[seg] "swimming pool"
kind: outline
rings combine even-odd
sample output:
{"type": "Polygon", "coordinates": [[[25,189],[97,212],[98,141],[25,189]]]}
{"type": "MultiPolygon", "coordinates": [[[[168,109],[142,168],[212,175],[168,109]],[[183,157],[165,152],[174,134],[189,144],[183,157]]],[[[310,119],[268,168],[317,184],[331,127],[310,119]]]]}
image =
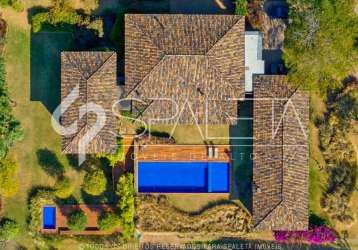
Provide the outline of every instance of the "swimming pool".
{"type": "Polygon", "coordinates": [[[138,192],[176,193],[225,193],[229,192],[229,163],[225,162],[138,162],[137,175],[138,192]]]}
{"type": "Polygon", "coordinates": [[[51,206],[46,206],[48,207],[43,207],[43,229],[55,229],[56,227],[56,208],[51,206]]]}

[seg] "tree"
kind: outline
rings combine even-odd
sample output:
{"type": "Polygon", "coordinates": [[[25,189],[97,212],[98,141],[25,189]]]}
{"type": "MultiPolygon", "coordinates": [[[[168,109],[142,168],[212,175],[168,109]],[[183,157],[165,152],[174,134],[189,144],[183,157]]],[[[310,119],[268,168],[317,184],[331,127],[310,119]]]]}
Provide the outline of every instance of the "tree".
{"type": "Polygon", "coordinates": [[[120,215],[122,227],[122,236],[124,240],[128,240],[133,236],[135,227],[134,222],[134,216],[135,212],[134,207],[134,195],[133,180],[133,176],[130,172],[121,176],[120,177],[117,185],[117,189],[116,193],[119,197],[119,201],[118,206],[120,211],[120,215]]]}
{"type": "Polygon", "coordinates": [[[53,5],[48,11],[35,14],[32,18],[32,26],[33,32],[38,32],[42,29],[44,25],[56,26],[73,25],[84,25],[89,23],[89,20],[85,19],[72,8],[65,0],[55,0],[53,5]]]}
{"type": "Polygon", "coordinates": [[[64,176],[65,177],[62,177],[58,180],[57,181],[54,187],[55,191],[54,192],[55,196],[61,199],[63,199],[67,198],[72,194],[74,190],[74,186],[72,185],[71,181],[68,177],[64,176]]]}
{"type": "Polygon", "coordinates": [[[9,219],[5,219],[7,218],[0,220],[0,240],[2,240],[6,241],[11,240],[15,238],[19,232],[20,228],[18,223],[16,221],[9,219]]]}
{"type": "Polygon", "coordinates": [[[85,175],[83,184],[82,186],[84,191],[89,194],[94,195],[98,195],[102,194],[105,190],[106,189],[107,181],[104,172],[101,170],[95,170],[90,172],[89,172],[85,175]]]}
{"type": "Polygon", "coordinates": [[[235,14],[238,15],[245,16],[247,13],[247,0],[235,0],[235,14]]]}
{"type": "Polygon", "coordinates": [[[3,7],[9,6],[13,8],[15,10],[19,12],[23,10],[23,6],[21,0],[0,0],[0,6],[3,7]]]}
{"type": "Polygon", "coordinates": [[[83,211],[79,210],[77,211],[75,211],[70,214],[68,220],[68,225],[69,229],[76,232],[85,230],[86,228],[87,222],[87,218],[83,211]]]}
{"type": "Polygon", "coordinates": [[[10,196],[15,195],[17,192],[19,184],[18,176],[18,168],[17,164],[13,161],[8,159],[4,159],[0,161],[0,194],[7,197],[10,196]]]}
{"type": "Polygon", "coordinates": [[[121,225],[121,221],[119,217],[119,216],[114,213],[106,213],[100,217],[98,223],[100,230],[106,231],[110,231],[120,226],[121,225]]]}
{"type": "Polygon", "coordinates": [[[5,79],[6,77],[4,60],[0,57],[0,159],[4,158],[12,145],[17,141],[21,140],[23,137],[23,133],[19,123],[11,113],[12,109],[10,105],[10,100],[5,79]]]}
{"type": "Polygon", "coordinates": [[[328,90],[335,88],[340,85],[342,80],[347,77],[358,64],[358,49],[357,44],[358,20],[358,16],[353,13],[354,0],[335,0],[337,1],[325,0],[320,1],[296,0],[289,0],[290,8],[290,22],[285,37],[284,58],[286,65],[289,69],[289,78],[292,83],[310,89],[314,89],[321,90],[323,94],[328,90]]]}

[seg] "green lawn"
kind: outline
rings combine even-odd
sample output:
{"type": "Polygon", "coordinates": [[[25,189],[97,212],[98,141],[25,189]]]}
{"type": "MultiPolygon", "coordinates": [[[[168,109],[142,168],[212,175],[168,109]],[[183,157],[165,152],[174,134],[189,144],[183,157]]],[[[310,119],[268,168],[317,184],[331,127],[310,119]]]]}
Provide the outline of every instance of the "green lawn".
{"type": "Polygon", "coordinates": [[[34,187],[47,186],[54,184],[54,178],[49,175],[45,165],[50,167],[61,166],[65,169],[71,169],[67,158],[60,154],[60,136],[52,129],[50,121],[51,114],[46,106],[53,108],[59,100],[55,96],[51,96],[59,87],[59,59],[57,58],[60,50],[69,48],[70,39],[68,34],[57,35],[53,37],[46,35],[40,35],[33,40],[35,42],[30,46],[30,35],[28,31],[10,23],[5,56],[7,68],[7,80],[12,99],[17,103],[14,109],[14,114],[20,121],[24,130],[25,138],[12,149],[11,154],[17,161],[20,166],[20,189],[16,196],[5,199],[5,215],[14,218],[20,222],[22,226],[22,230],[18,240],[27,245],[31,245],[31,240],[26,232],[26,224],[28,195],[34,187]],[[36,94],[39,101],[32,101],[32,89],[37,89],[36,94]],[[30,62],[36,63],[35,68],[30,68],[30,62]],[[31,77],[31,71],[37,74],[31,77]]]}
{"type": "Polygon", "coordinates": [[[173,136],[177,144],[197,144],[199,145],[211,142],[215,144],[229,144],[230,128],[228,125],[210,125],[207,127],[204,125],[195,126],[197,125],[179,125],[176,127],[173,125],[151,125],[151,131],[161,132],[165,132],[173,136]]]}

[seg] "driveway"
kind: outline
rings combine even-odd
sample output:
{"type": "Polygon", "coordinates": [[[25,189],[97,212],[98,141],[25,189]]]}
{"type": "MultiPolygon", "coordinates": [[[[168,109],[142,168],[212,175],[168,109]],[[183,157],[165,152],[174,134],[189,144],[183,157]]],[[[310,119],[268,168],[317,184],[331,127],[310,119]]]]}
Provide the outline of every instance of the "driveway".
{"type": "Polygon", "coordinates": [[[187,14],[234,14],[235,7],[232,0],[176,0],[170,0],[170,12],[178,14],[180,13],[187,14]]]}

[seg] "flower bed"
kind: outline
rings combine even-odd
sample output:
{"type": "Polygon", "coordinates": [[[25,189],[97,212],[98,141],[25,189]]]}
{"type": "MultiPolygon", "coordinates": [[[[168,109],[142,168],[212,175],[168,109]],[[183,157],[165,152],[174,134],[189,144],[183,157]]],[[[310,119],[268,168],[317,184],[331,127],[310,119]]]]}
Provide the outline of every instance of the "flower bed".
{"type": "Polygon", "coordinates": [[[284,243],[303,242],[307,242],[311,244],[321,244],[335,242],[335,241],[337,237],[335,231],[325,226],[320,226],[318,227],[314,227],[307,231],[276,231],[274,232],[274,236],[276,241],[284,243]]]}

